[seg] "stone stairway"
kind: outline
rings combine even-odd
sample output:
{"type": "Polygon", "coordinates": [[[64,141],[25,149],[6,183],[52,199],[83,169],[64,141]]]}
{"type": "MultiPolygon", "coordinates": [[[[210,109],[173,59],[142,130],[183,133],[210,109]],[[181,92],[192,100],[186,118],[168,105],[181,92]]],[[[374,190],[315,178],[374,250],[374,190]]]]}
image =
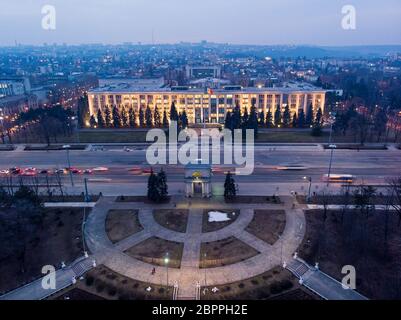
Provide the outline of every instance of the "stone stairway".
{"type": "Polygon", "coordinates": [[[80,261],[71,266],[71,269],[74,273],[76,277],[80,277],[81,276],[89,270],[93,268],[93,263],[92,259],[88,258],[85,259],[80,261]]]}
{"type": "Polygon", "coordinates": [[[306,264],[301,261],[294,259],[292,261],[287,264],[286,268],[291,272],[299,279],[305,275],[310,269],[306,264]]]}

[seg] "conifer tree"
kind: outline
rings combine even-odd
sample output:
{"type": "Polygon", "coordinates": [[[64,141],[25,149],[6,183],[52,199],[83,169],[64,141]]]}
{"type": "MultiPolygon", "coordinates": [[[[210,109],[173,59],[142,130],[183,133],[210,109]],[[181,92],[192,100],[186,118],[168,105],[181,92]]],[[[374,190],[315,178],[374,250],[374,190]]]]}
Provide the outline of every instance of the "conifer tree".
{"type": "Polygon", "coordinates": [[[128,114],[125,107],[123,106],[122,105],[121,112],[121,123],[122,127],[128,127],[129,125],[129,119],[128,114]]]}
{"type": "Polygon", "coordinates": [[[99,128],[104,128],[106,126],[104,117],[102,112],[101,109],[98,109],[97,116],[97,124],[99,128]]]}
{"type": "Polygon", "coordinates": [[[290,110],[288,105],[287,105],[284,110],[282,122],[283,124],[283,126],[288,128],[290,125],[291,119],[291,115],[290,110]]]}
{"type": "Polygon", "coordinates": [[[298,125],[298,120],[296,112],[294,112],[292,119],[292,125],[290,125],[294,128],[296,128],[298,125]]]}
{"type": "Polygon", "coordinates": [[[168,128],[169,124],[169,123],[166,110],[164,110],[163,115],[163,126],[164,128],[168,128]]]}
{"type": "Polygon", "coordinates": [[[175,104],[175,102],[173,101],[171,106],[170,113],[170,121],[177,121],[178,123],[179,118],[177,110],[175,104]]]}
{"type": "Polygon", "coordinates": [[[146,109],[145,114],[146,127],[151,128],[153,125],[152,116],[152,112],[149,106],[149,104],[146,109]]]}
{"type": "Polygon", "coordinates": [[[271,128],[274,127],[273,119],[273,115],[272,114],[271,109],[269,109],[266,115],[266,126],[267,128],[271,128]]]}
{"type": "Polygon", "coordinates": [[[298,119],[298,128],[304,128],[305,126],[305,114],[303,109],[302,108],[299,112],[298,119]]]}
{"type": "Polygon", "coordinates": [[[136,116],[134,108],[131,107],[129,110],[129,124],[130,128],[135,128],[136,126],[136,116]]]}
{"type": "Polygon", "coordinates": [[[233,129],[232,124],[232,115],[230,111],[229,110],[226,114],[224,126],[225,128],[231,130],[233,129]]]}
{"type": "Polygon", "coordinates": [[[106,106],[105,109],[104,113],[105,117],[104,116],[105,120],[105,127],[109,128],[110,126],[111,128],[112,123],[112,119],[111,112],[109,106],[106,106]]]}
{"type": "Polygon", "coordinates": [[[90,127],[93,128],[97,126],[97,123],[94,115],[93,114],[90,118],[90,127]]]}
{"type": "Polygon", "coordinates": [[[160,128],[162,124],[161,121],[161,119],[159,111],[157,107],[156,106],[154,113],[154,126],[160,128]]]}
{"type": "Polygon", "coordinates": [[[255,138],[257,137],[258,133],[258,118],[257,111],[255,106],[254,104],[251,108],[249,117],[247,127],[249,129],[253,129],[255,138]]]}
{"type": "Polygon", "coordinates": [[[265,127],[266,123],[265,122],[265,114],[263,110],[259,113],[259,118],[258,123],[260,127],[265,127]]]}
{"type": "Polygon", "coordinates": [[[139,115],[139,123],[140,127],[143,127],[141,128],[145,127],[145,115],[143,109],[144,108],[140,108],[139,115]]]}
{"type": "Polygon", "coordinates": [[[229,199],[230,200],[236,197],[236,187],[235,182],[230,171],[226,174],[226,176],[224,186],[224,195],[225,199],[229,199]]]}
{"type": "Polygon", "coordinates": [[[310,127],[313,123],[314,117],[313,106],[314,105],[310,104],[307,109],[307,112],[305,118],[305,126],[310,127]]]}
{"type": "Polygon", "coordinates": [[[279,104],[276,107],[276,108],[274,116],[274,124],[276,127],[280,126],[282,122],[282,119],[281,108],[279,104]]]}
{"type": "Polygon", "coordinates": [[[181,115],[180,114],[180,119],[181,127],[182,129],[186,129],[188,126],[188,120],[187,115],[185,109],[181,115]]]}
{"type": "Polygon", "coordinates": [[[112,110],[112,112],[113,124],[114,128],[120,128],[121,126],[121,119],[119,111],[117,107],[115,105],[112,110]]]}

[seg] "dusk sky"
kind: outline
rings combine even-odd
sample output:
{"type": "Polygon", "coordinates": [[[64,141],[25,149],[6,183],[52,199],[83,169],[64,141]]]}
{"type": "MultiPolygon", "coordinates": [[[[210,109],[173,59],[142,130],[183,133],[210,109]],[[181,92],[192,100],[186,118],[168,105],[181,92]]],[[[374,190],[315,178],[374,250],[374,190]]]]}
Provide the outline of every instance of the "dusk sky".
{"type": "Polygon", "coordinates": [[[111,0],[0,0],[0,45],[13,45],[16,41],[23,44],[64,43],[72,44],[83,43],[110,43],[133,42],[152,43],[152,29],[155,43],[174,43],[182,41],[197,42],[203,40],[223,43],[246,44],[269,44],[354,45],[383,44],[401,44],[401,0],[395,0],[268,0],[111,0]],[[56,7],[56,31],[46,31],[41,28],[41,7],[48,4],[56,7]],[[356,7],[357,21],[356,30],[345,30],[341,29],[342,5],[351,4],[356,7]]]}

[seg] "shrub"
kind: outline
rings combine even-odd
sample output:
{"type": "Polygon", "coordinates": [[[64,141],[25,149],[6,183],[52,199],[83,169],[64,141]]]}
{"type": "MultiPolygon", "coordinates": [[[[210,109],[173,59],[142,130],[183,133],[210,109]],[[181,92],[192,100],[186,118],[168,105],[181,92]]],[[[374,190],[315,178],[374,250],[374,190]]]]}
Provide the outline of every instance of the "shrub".
{"type": "Polygon", "coordinates": [[[271,294],[278,294],[282,292],[282,290],[280,284],[278,282],[275,282],[270,286],[270,290],[271,294]]]}
{"type": "Polygon", "coordinates": [[[270,292],[273,294],[278,294],[284,291],[291,289],[293,286],[292,282],[288,280],[281,280],[283,281],[274,282],[270,287],[270,292]]]}
{"type": "Polygon", "coordinates": [[[98,284],[96,287],[96,291],[99,293],[101,293],[104,289],[104,285],[102,284],[98,284]]]}
{"type": "Polygon", "coordinates": [[[94,282],[94,278],[92,276],[88,276],[86,279],[86,285],[88,286],[92,286],[94,282]]]}
{"type": "Polygon", "coordinates": [[[115,287],[110,287],[108,290],[108,294],[111,296],[115,296],[117,292],[115,287]]]}

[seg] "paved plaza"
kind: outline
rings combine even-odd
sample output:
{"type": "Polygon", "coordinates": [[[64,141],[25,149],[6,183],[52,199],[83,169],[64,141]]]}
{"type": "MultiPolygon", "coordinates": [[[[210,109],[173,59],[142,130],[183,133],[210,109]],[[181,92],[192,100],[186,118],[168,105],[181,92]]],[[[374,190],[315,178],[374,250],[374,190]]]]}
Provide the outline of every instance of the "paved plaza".
{"type": "Polygon", "coordinates": [[[124,251],[137,244],[153,236],[166,240],[183,243],[184,246],[180,268],[169,268],[169,285],[179,284],[179,298],[195,298],[196,284],[205,285],[205,278],[204,273],[206,272],[206,285],[217,285],[243,280],[263,273],[276,266],[281,265],[283,261],[290,261],[294,253],[304,237],[305,229],[305,220],[302,208],[292,208],[292,197],[285,197],[284,204],[226,204],[222,202],[199,200],[193,199],[156,206],[165,209],[179,208],[189,210],[188,224],[186,233],[181,233],[170,230],[158,224],[154,219],[152,212],[154,205],[139,203],[115,202],[115,197],[104,197],[96,205],[86,223],[86,243],[98,262],[115,271],[131,278],[146,282],[162,285],[166,285],[167,267],[157,267],[126,255],[124,251]],[[200,250],[201,243],[225,239],[234,236],[260,253],[244,261],[220,267],[199,270],[200,250]],[[285,209],[286,215],[286,224],[283,234],[277,242],[271,245],[263,241],[245,230],[253,218],[255,209],[285,209]],[[108,212],[112,209],[116,210],[135,209],[139,211],[139,221],[143,228],[141,232],[136,233],[117,243],[113,244],[109,239],[105,230],[105,222],[108,212]],[[235,221],[224,228],[213,232],[202,233],[202,215],[203,209],[219,210],[231,209],[234,207],[240,210],[240,215],[235,221]],[[156,273],[152,275],[151,270],[156,267],[156,273]]]}
{"type": "Polygon", "coordinates": [[[195,299],[198,286],[216,286],[252,278],[286,262],[287,269],[300,279],[304,280],[304,285],[325,299],[366,299],[354,290],[344,290],[339,282],[300,260],[292,258],[304,238],[306,225],[304,211],[308,207],[298,203],[293,196],[281,196],[282,204],[258,203],[254,204],[234,203],[226,204],[222,198],[206,199],[186,199],[180,196],[173,196],[169,203],[157,205],[140,202],[118,202],[116,197],[100,197],[87,219],[85,227],[85,240],[90,256],[80,258],[72,264],[56,272],[57,290],[43,290],[40,279],[0,297],[0,299],[22,300],[43,299],[63,288],[68,287],[73,279],[77,278],[96,265],[103,265],[122,275],[148,283],[165,286],[165,284],[178,286],[178,299],[195,299]],[[256,255],[242,261],[223,266],[203,269],[199,268],[201,244],[230,238],[234,237],[257,251],[256,255]],[[144,262],[128,255],[125,251],[153,237],[157,237],[164,240],[182,243],[183,247],[180,268],[168,268],[144,262]],[[286,219],[284,231],[276,242],[271,245],[245,230],[254,219],[254,210],[284,210],[286,219]],[[141,230],[115,243],[110,240],[106,231],[106,219],[110,210],[137,210],[141,230]],[[162,226],[155,219],[153,213],[154,209],[188,209],[187,229],[185,233],[173,231],[162,226]],[[216,231],[202,233],[203,210],[234,210],[239,210],[241,214],[230,224],[216,231]],[[151,272],[155,267],[156,273],[151,272]]]}

